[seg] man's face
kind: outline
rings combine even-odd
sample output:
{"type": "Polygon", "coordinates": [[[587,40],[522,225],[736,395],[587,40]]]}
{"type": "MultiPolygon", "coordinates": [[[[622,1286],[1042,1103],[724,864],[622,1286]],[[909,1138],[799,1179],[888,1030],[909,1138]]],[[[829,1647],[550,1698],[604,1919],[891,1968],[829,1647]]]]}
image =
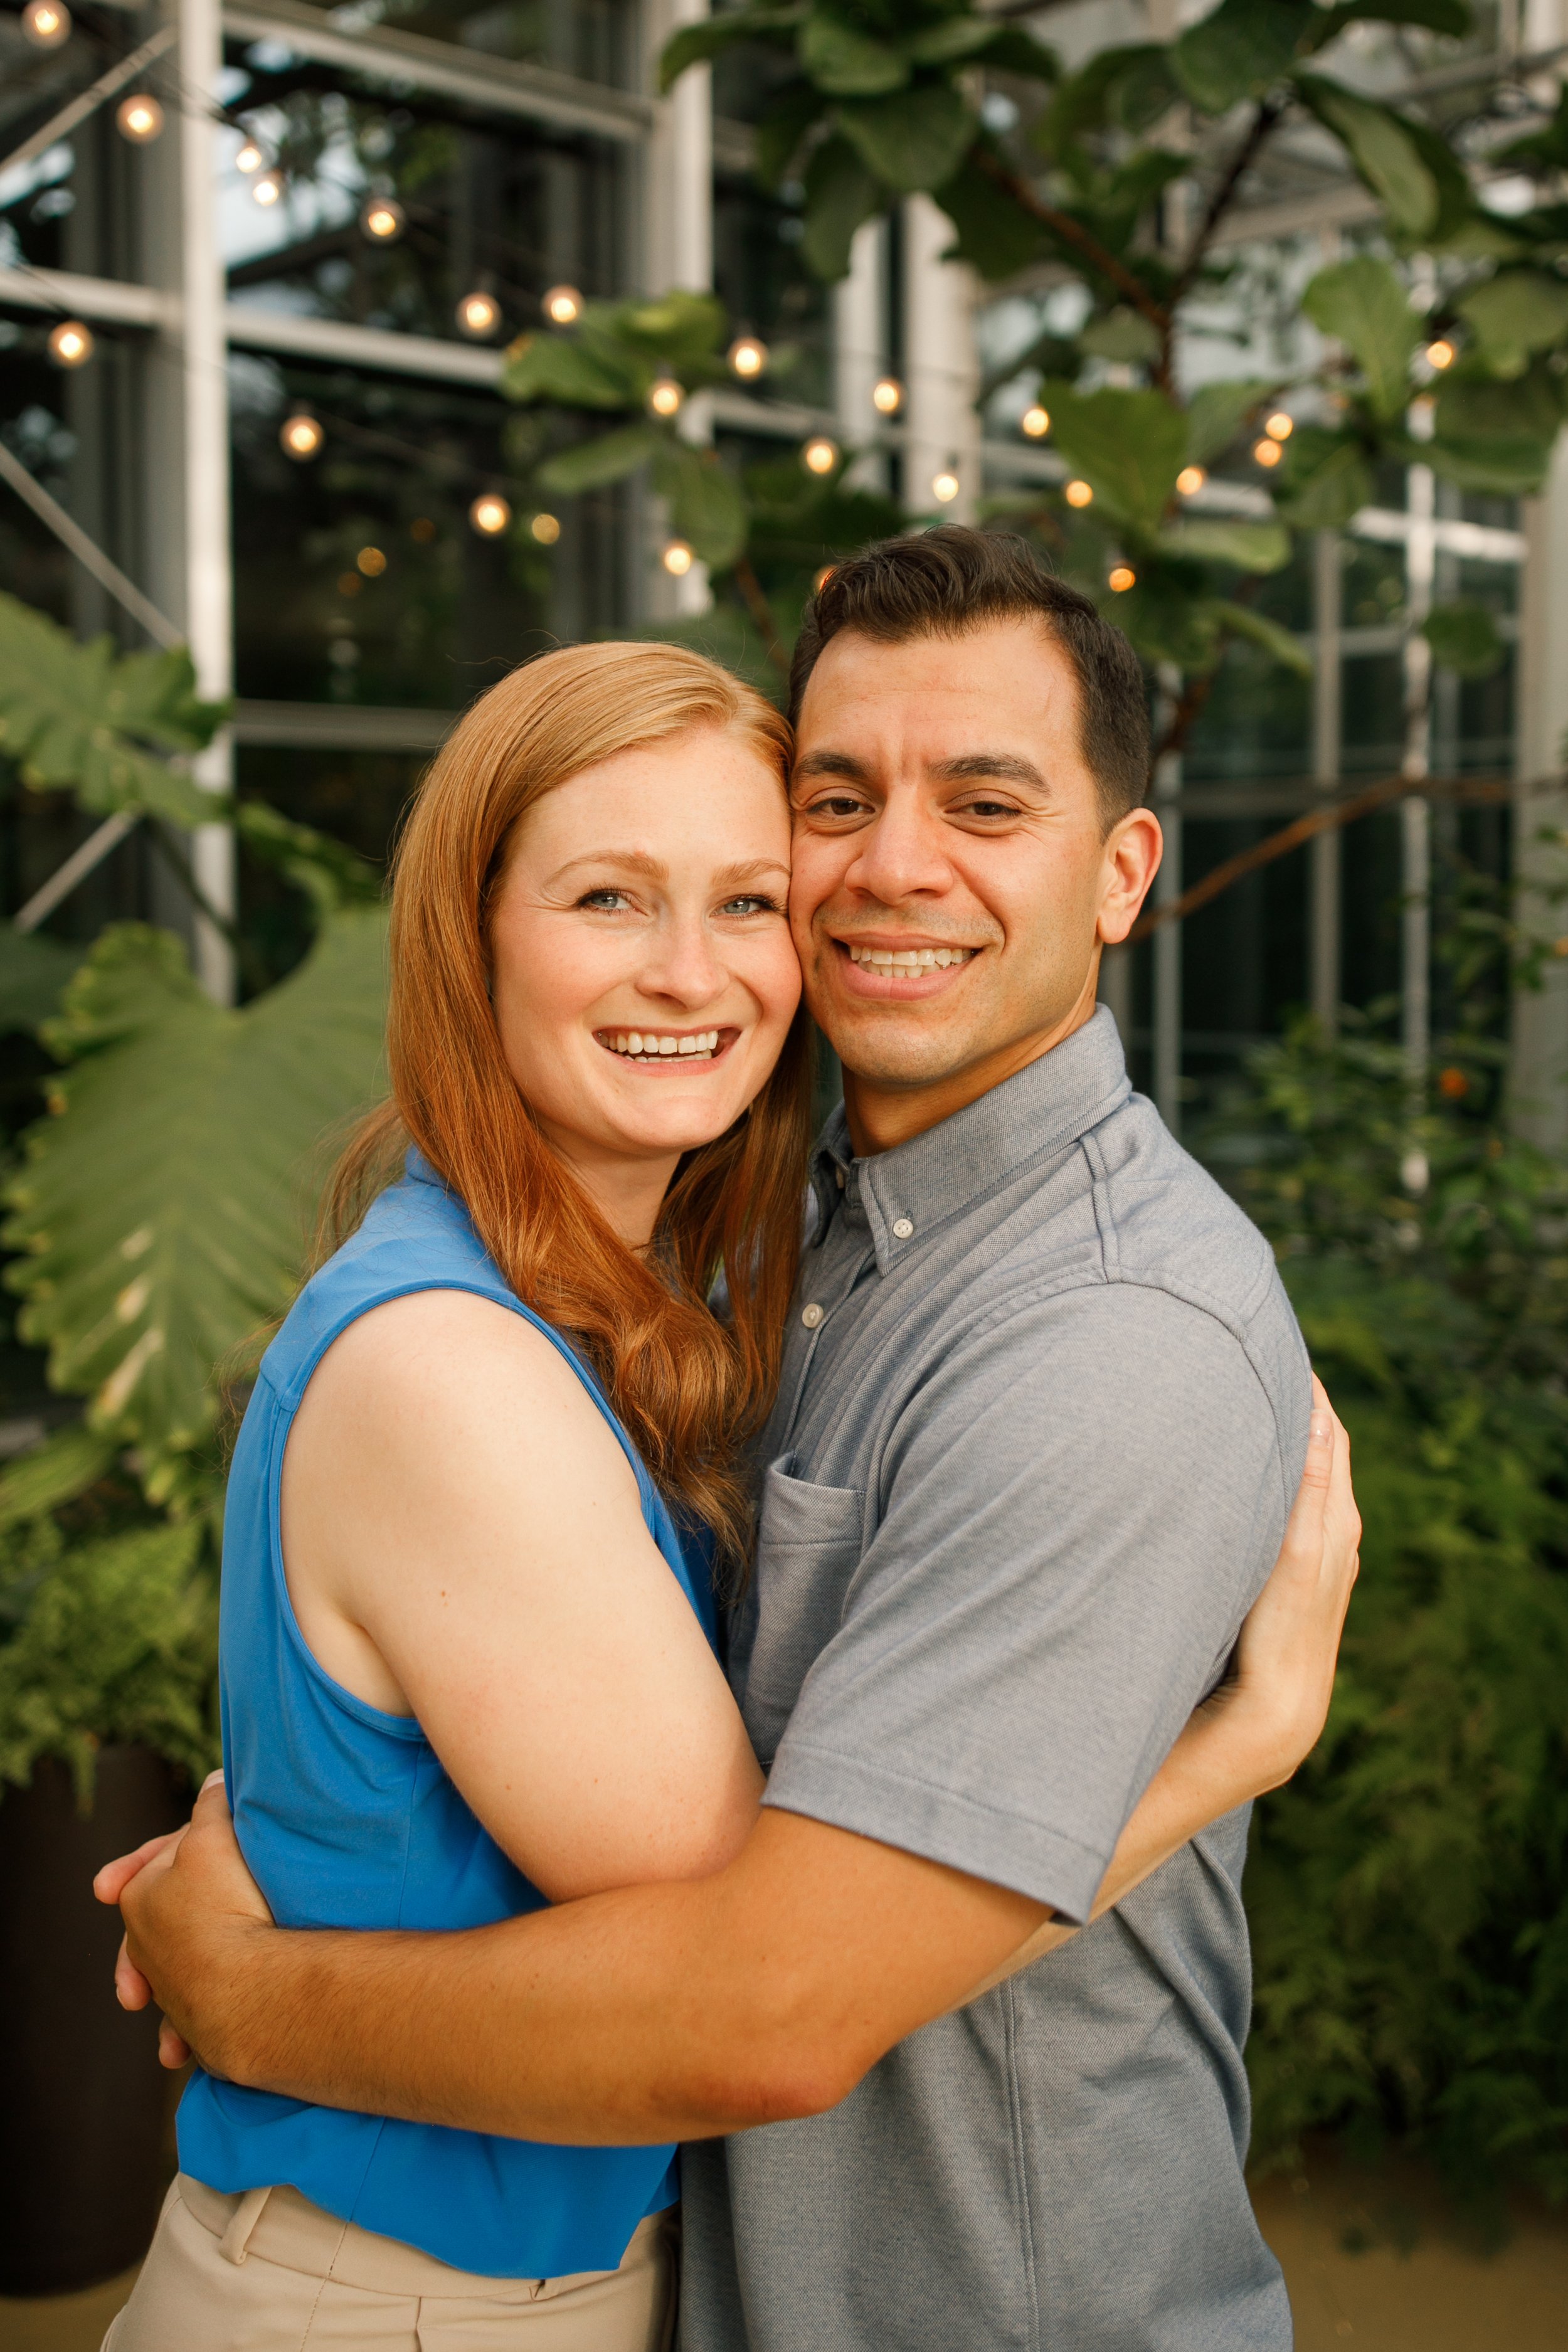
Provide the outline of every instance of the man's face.
{"type": "Polygon", "coordinates": [[[1125,938],[1159,863],[1160,830],[1152,812],[1138,810],[1105,835],[1097,786],[1080,751],[1077,683],[1070,662],[1040,623],[993,622],[955,638],[926,637],[886,646],[846,630],[828,643],[809,679],[798,728],[791,919],[811,1009],[846,1066],[847,1100],[858,1148],[879,1149],[933,1124],[1058,1043],[1093,1011],[1100,943],[1125,938]]]}

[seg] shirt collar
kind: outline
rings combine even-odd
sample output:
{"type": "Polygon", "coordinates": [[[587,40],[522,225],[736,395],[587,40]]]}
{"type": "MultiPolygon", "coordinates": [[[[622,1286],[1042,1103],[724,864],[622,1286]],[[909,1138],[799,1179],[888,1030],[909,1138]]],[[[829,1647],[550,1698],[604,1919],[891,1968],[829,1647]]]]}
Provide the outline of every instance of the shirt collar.
{"type": "Polygon", "coordinates": [[[859,1207],[871,1232],[879,1271],[885,1275],[900,1252],[927,1238],[935,1226],[1035,1160],[1057,1154],[1121,1106],[1132,1092],[1113,1014],[1103,1005],[1063,1042],[938,1125],[884,1153],[856,1160],[842,1104],[837,1107],[816,1149],[813,1169],[820,1239],[843,1200],[859,1207]]]}

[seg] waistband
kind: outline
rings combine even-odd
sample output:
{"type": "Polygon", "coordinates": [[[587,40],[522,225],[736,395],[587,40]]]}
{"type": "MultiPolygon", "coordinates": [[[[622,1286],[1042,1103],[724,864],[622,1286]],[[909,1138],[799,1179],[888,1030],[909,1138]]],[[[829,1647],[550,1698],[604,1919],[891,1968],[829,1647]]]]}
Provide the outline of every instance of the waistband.
{"type": "Polygon", "coordinates": [[[374,2293],[426,2297],[477,2297],[505,2305],[531,2305],[642,2270],[655,2259],[658,2243],[678,2208],[647,2217],[637,2226],[617,2271],[573,2273],[549,2279],[504,2278],[459,2271],[415,2247],[342,2221],[285,2184],[237,2193],[219,2192],[182,2171],[174,2189],[192,2217],[219,2241],[219,2253],[232,2263],[242,2265],[251,2253],[292,2271],[374,2293]]]}

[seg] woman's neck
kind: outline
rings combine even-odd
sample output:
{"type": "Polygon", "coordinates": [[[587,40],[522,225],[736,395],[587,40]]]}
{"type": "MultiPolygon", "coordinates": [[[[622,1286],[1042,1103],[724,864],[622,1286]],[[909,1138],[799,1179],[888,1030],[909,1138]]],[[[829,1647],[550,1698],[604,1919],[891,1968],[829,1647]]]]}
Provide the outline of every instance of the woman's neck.
{"type": "Polygon", "coordinates": [[[639,1253],[650,1243],[662,1204],[679,1161],[679,1152],[651,1159],[597,1151],[581,1137],[561,1133],[540,1122],[548,1141],[626,1246],[639,1253]]]}

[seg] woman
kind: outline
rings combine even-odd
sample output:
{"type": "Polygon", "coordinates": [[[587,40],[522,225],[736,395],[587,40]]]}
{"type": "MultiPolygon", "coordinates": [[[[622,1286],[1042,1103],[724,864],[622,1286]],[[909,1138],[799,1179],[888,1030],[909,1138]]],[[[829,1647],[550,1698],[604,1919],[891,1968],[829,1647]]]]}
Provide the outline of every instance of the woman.
{"type": "MultiPolygon", "coordinates": [[[[461,724],[424,787],[400,852],[395,892],[390,1055],[395,1107],[369,1122],[340,1171],[335,1201],[343,1229],[413,1141],[406,1169],[307,1286],[267,1357],[234,1460],[226,1534],[223,1648],[225,1762],[241,1843],[276,1916],[287,1924],[459,1928],[603,1888],[719,1869],[747,1839],[762,1783],[718,1663],[710,1552],[731,1579],[743,1568],[745,1516],[740,1453],[768,1403],[795,1268],[806,1144],[807,1035],[784,912],[789,849],[784,721],[724,671],[672,646],[601,646],[549,655],[495,688],[461,724]],[[705,1303],[721,1264],[729,1295],[722,1322],[705,1303]]],[[[644,2352],[668,2335],[675,2150],[547,2147],[311,2106],[196,2075],[181,2111],[181,2169],[134,2295],[108,2339],[117,2352],[317,2344],[507,2343],[552,2326],[558,2344],[644,2352]]],[[[1114,1899],[1205,1822],[1256,1791],[1222,1769],[1226,1717],[1210,1716],[1175,1751],[1123,1837],[1102,1900],[1114,1899]]],[[[1237,1708],[1296,1710],[1302,1681],[1268,1662],[1310,1641],[1313,1689],[1326,1693],[1339,1610],[1299,1601],[1317,1546],[1285,1560],[1248,1630],[1237,1708]]]]}

